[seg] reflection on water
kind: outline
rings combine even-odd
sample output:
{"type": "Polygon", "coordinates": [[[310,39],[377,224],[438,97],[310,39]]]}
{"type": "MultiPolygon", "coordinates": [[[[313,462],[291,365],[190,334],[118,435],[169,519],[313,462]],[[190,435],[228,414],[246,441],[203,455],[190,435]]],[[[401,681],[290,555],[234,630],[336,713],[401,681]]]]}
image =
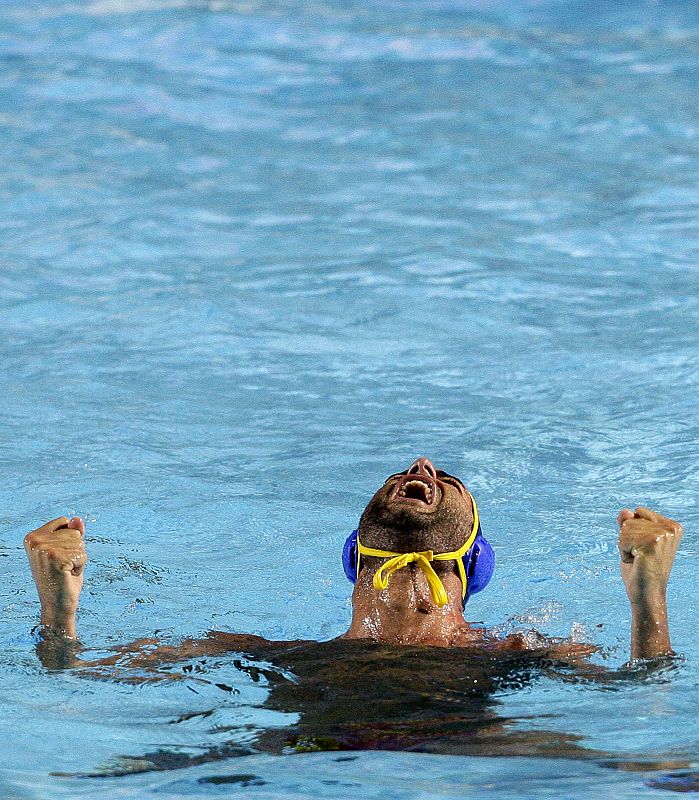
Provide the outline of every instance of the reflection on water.
{"type": "MultiPolygon", "coordinates": [[[[211,746],[202,744],[198,752],[164,748],[139,755],[122,755],[86,775],[101,776],[176,769],[262,752],[285,754],[325,751],[379,750],[478,756],[540,756],[590,759],[620,768],[686,767],[686,761],[663,760],[658,754],[638,757],[633,763],[585,746],[584,737],[545,729],[545,719],[557,716],[555,706],[545,716],[509,717],[498,712],[499,698],[506,692],[523,690],[541,678],[596,683],[607,691],[663,672],[655,664],[617,671],[603,670],[564,652],[548,649],[511,651],[489,648],[398,647],[365,641],[335,640],[328,642],[271,642],[258,637],[213,633],[204,640],[186,642],[179,648],[157,648],[151,643],[122,648],[120,655],[94,666],[80,667],[87,677],[99,677],[135,685],[163,680],[183,681],[192,692],[205,683],[230,696],[240,695],[240,690],[213,677],[223,661],[269,691],[261,708],[287,715],[292,724],[263,726],[245,719],[223,726],[216,722],[216,706],[171,719],[173,725],[212,721],[210,732],[229,737],[211,746]],[[191,658],[198,651],[201,655],[181,666],[172,663],[178,656],[191,658]],[[244,658],[231,653],[231,649],[244,651],[244,658]]],[[[47,666],[67,666],[64,647],[46,642],[42,657],[47,666]]]]}

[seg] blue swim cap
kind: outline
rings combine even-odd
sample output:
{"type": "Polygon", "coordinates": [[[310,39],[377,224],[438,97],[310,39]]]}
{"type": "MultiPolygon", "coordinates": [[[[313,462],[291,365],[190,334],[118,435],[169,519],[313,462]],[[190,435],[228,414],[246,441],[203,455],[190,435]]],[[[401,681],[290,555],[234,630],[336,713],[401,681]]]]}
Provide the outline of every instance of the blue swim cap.
{"type": "Polygon", "coordinates": [[[346,540],[343,547],[342,556],[343,569],[348,580],[354,584],[357,579],[358,547],[357,542],[358,534],[358,530],[353,530],[346,540]]]}
{"type": "Polygon", "coordinates": [[[464,605],[470,595],[480,592],[487,587],[493,575],[495,566],[495,554],[492,546],[483,535],[479,524],[478,532],[473,545],[464,557],[463,561],[467,577],[467,593],[464,605]]]}

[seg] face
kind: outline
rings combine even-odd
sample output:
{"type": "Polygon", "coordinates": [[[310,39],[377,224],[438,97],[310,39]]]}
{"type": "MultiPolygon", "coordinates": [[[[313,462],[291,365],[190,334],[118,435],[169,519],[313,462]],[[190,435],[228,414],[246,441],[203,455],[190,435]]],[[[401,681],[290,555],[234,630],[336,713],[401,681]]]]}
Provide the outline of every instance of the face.
{"type": "Polygon", "coordinates": [[[363,542],[369,546],[391,549],[398,546],[397,540],[411,539],[411,549],[448,549],[446,542],[458,549],[471,531],[473,523],[473,508],[470,495],[460,480],[437,468],[426,458],[420,458],[404,471],[390,476],[370,501],[362,516],[360,523],[360,535],[363,542]]]}

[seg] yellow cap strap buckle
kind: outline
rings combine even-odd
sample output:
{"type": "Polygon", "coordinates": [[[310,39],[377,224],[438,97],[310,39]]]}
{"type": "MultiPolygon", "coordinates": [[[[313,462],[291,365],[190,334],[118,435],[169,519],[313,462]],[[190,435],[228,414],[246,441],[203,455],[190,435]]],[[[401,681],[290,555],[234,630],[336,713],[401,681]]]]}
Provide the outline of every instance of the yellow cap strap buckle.
{"type": "Polygon", "coordinates": [[[467,577],[463,558],[475,541],[479,527],[479,517],[475,500],[471,497],[474,515],[473,527],[464,545],[456,551],[435,554],[431,551],[400,553],[381,550],[364,546],[357,536],[357,572],[358,574],[361,555],[388,559],[376,572],[373,579],[373,585],[376,590],[383,590],[387,588],[392,574],[412,563],[416,563],[426,577],[433,598],[437,607],[442,607],[448,603],[448,597],[443,584],[430,562],[455,559],[462,585],[462,600],[467,596],[467,577]]]}

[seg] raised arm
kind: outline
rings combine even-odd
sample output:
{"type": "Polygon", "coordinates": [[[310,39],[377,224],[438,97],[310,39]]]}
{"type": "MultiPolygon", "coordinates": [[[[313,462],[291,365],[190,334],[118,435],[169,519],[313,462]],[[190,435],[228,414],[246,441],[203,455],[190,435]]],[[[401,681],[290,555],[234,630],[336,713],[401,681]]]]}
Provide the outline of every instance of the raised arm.
{"type": "Polygon", "coordinates": [[[85,525],[79,517],[71,519],[60,517],[29,533],[23,541],[39,596],[41,611],[40,621],[43,636],[77,639],[76,614],[87,556],[84,544],[85,525]]]}
{"type": "Polygon", "coordinates": [[[635,512],[625,509],[620,512],[618,520],[620,530],[618,544],[621,560],[621,571],[631,607],[631,659],[649,659],[673,654],[670,641],[666,597],[666,588],[683,531],[680,524],[647,508],[639,507],[635,512]]]}
{"type": "Polygon", "coordinates": [[[94,661],[84,661],[79,658],[81,648],[77,639],[76,615],[87,557],[84,540],[85,526],[80,518],[62,517],[51,521],[26,535],[24,543],[40,602],[40,626],[41,638],[37,646],[37,653],[43,665],[50,669],[58,669],[79,667],[94,671],[98,668],[116,669],[118,664],[127,669],[131,666],[150,672],[139,677],[131,677],[135,682],[146,681],[154,678],[172,680],[180,679],[181,675],[157,671],[161,665],[226,652],[238,652],[263,657],[270,653],[293,646],[294,642],[274,643],[257,636],[214,632],[200,640],[187,639],[176,646],[160,645],[155,639],[144,639],[114,648],[114,654],[94,661]]]}

